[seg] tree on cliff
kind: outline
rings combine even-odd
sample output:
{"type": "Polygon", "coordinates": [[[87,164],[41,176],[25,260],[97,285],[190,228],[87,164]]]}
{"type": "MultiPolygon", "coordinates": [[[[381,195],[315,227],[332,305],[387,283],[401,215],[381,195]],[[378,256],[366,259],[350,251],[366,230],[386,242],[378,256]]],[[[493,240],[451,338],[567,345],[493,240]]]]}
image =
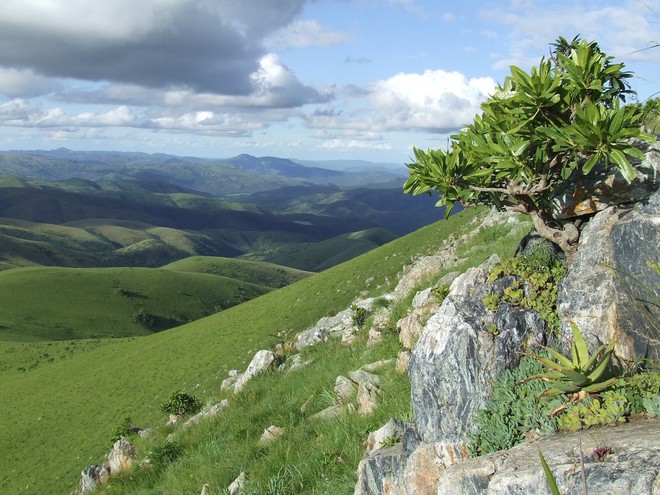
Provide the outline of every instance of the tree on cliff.
{"type": "Polygon", "coordinates": [[[579,174],[587,174],[599,163],[616,167],[629,183],[636,175],[629,158],[642,158],[642,152],[631,144],[631,138],[653,139],[640,129],[641,107],[637,105],[625,105],[625,96],[632,93],[626,80],[633,74],[623,71],[624,65],[603,53],[595,42],[587,42],[576,37],[570,42],[560,37],[552,46],[551,55],[528,73],[514,66],[505,81],[481,107],[483,112],[469,125],[453,136],[450,150],[414,150],[415,162],[408,164],[410,176],[403,187],[406,193],[418,194],[438,191],[441,195],[438,206],[446,205],[447,216],[456,203],[493,205],[499,208],[529,214],[539,234],[558,245],[570,260],[576,252],[579,233],[577,219],[558,219],[553,214],[551,200],[556,187],[579,174]]]}

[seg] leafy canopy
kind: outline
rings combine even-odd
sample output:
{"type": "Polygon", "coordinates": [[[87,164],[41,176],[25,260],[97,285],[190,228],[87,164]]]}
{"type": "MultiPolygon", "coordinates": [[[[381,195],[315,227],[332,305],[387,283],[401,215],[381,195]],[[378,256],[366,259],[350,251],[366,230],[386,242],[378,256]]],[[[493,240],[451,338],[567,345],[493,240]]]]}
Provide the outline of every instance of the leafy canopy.
{"type": "Polygon", "coordinates": [[[549,58],[543,60],[528,73],[513,65],[506,80],[481,107],[484,112],[452,138],[450,150],[414,150],[415,162],[408,164],[410,176],[404,186],[405,193],[419,194],[437,191],[442,195],[437,206],[446,206],[447,217],[455,203],[489,205],[529,214],[541,235],[558,244],[566,252],[577,243],[577,229],[561,228],[562,222],[553,218],[550,202],[553,190],[574,173],[588,174],[598,162],[615,166],[629,183],[636,175],[629,158],[642,158],[642,152],[631,144],[630,138],[653,139],[640,130],[639,121],[642,115],[640,106],[625,105],[625,95],[632,93],[626,80],[633,75],[623,70],[624,65],[605,55],[596,44],[575,38],[571,42],[559,37],[549,58]]]}

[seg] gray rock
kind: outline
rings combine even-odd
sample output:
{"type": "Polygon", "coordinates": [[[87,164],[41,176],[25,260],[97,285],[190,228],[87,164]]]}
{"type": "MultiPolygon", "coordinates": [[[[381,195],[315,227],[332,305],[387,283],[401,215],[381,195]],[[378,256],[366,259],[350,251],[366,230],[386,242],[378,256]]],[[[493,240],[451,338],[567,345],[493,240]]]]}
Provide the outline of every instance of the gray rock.
{"type": "Polygon", "coordinates": [[[110,473],[109,467],[105,464],[103,465],[93,465],[82,470],[80,480],[77,488],[74,493],[77,495],[85,495],[93,492],[100,485],[106,483],[109,477],[110,473]]]}
{"type": "Polygon", "coordinates": [[[337,398],[337,403],[345,403],[349,402],[355,398],[357,388],[354,382],[349,379],[345,377],[340,375],[336,379],[334,387],[334,391],[337,398]]]}
{"type": "Polygon", "coordinates": [[[352,313],[350,309],[346,309],[334,316],[330,317],[323,317],[312,327],[303,331],[296,335],[294,343],[295,348],[299,351],[306,347],[317,344],[321,342],[326,342],[329,338],[341,336],[345,331],[353,326],[352,317],[352,313]]]}
{"type": "Polygon", "coordinates": [[[397,329],[399,332],[399,340],[404,348],[404,349],[411,350],[419,339],[424,329],[424,323],[422,315],[421,315],[416,312],[412,312],[412,313],[400,319],[397,323],[397,329]]]}
{"type": "Polygon", "coordinates": [[[220,411],[229,405],[229,401],[225,399],[220,402],[214,405],[207,409],[201,411],[197,414],[188,419],[184,424],[184,427],[190,427],[195,425],[204,419],[216,416],[220,411]]]}
{"type": "Polygon", "coordinates": [[[357,384],[363,384],[380,385],[382,381],[381,376],[368,372],[362,369],[359,370],[351,371],[348,375],[351,380],[357,384]]]}
{"type": "Polygon", "coordinates": [[[270,444],[283,435],[285,431],[284,428],[279,427],[275,425],[271,425],[271,426],[265,429],[259,441],[259,446],[265,446],[270,444]]]}
{"type": "Polygon", "coordinates": [[[230,495],[235,495],[239,493],[244,487],[246,479],[246,475],[245,472],[241,472],[237,478],[228,486],[227,491],[230,495]]]}
{"type": "Polygon", "coordinates": [[[658,189],[660,177],[660,143],[650,144],[639,142],[640,147],[646,150],[645,159],[635,165],[637,176],[631,183],[627,182],[614,166],[606,167],[600,163],[589,174],[585,176],[578,172],[558,187],[553,200],[553,213],[556,218],[571,218],[595,213],[611,206],[627,204],[642,201],[658,189]]]}
{"type": "Polygon", "coordinates": [[[630,209],[609,208],[597,214],[586,226],[582,232],[578,252],[570,269],[560,285],[558,293],[559,313],[563,320],[563,332],[566,337],[571,337],[569,321],[574,321],[584,335],[588,345],[592,351],[599,345],[615,340],[615,355],[620,361],[629,362],[645,357],[660,363],[660,348],[659,333],[660,309],[657,304],[660,293],[660,278],[646,263],[650,261],[657,262],[660,258],[660,192],[656,192],[650,198],[630,209]]]}
{"type": "Polygon", "coordinates": [[[508,450],[454,464],[443,471],[437,482],[437,492],[446,495],[482,495],[546,494],[550,493],[539,459],[539,450],[542,452],[557,481],[560,493],[582,493],[582,481],[580,443],[581,441],[586,476],[589,493],[604,495],[632,494],[637,495],[656,494],[660,480],[660,421],[652,420],[637,424],[630,424],[587,432],[564,433],[542,438],[537,442],[525,443],[508,450]],[[605,458],[604,462],[597,462],[590,457],[595,447],[609,446],[613,452],[605,458]]]}
{"type": "Polygon", "coordinates": [[[221,386],[220,385],[221,390],[225,390],[230,388],[234,386],[240,375],[236,376],[230,376],[222,381],[221,386]]]}
{"type": "Polygon", "coordinates": [[[371,415],[377,407],[377,398],[380,394],[380,389],[374,384],[367,382],[360,382],[358,385],[357,399],[358,407],[358,414],[365,416],[371,415]]]}
{"type": "Polygon", "coordinates": [[[234,387],[234,392],[238,393],[244,388],[245,384],[257,375],[266,371],[277,364],[280,358],[278,355],[268,350],[262,350],[257,352],[251,361],[246,370],[242,375],[240,375],[234,387]]]}
{"type": "Polygon", "coordinates": [[[455,254],[453,249],[448,249],[441,255],[421,257],[413,264],[405,268],[403,275],[394,291],[395,298],[399,299],[404,297],[417,287],[425,280],[436,275],[446,267],[455,262],[455,254]]]}
{"type": "Polygon", "coordinates": [[[124,438],[122,437],[114,443],[110,452],[107,456],[107,465],[110,472],[114,474],[131,468],[136,457],[136,451],[134,446],[124,438]]]}
{"type": "Polygon", "coordinates": [[[334,404],[330,406],[311,416],[311,419],[318,419],[323,420],[338,416],[342,413],[347,409],[346,405],[342,404],[334,404]]]}
{"type": "Polygon", "coordinates": [[[394,359],[384,359],[386,360],[381,360],[363,365],[360,369],[368,372],[373,373],[382,370],[382,369],[390,366],[394,363],[394,359]]]}
{"type": "Polygon", "coordinates": [[[384,446],[389,443],[392,445],[401,442],[403,438],[403,425],[401,421],[395,418],[391,418],[387,423],[377,430],[370,433],[366,442],[366,455],[370,455],[384,446]]]}
{"type": "Polygon", "coordinates": [[[407,350],[403,350],[398,353],[397,359],[396,363],[395,368],[398,373],[407,373],[411,356],[411,352],[407,350]]]}
{"type": "Polygon", "coordinates": [[[401,444],[390,447],[387,447],[380,450],[377,455],[370,456],[361,460],[358,466],[358,478],[355,489],[354,495],[400,495],[405,494],[405,490],[402,477],[405,466],[406,456],[403,452],[401,444]]]}
{"type": "Polygon", "coordinates": [[[486,282],[490,269],[499,259],[493,257],[480,267],[469,270],[453,282],[449,294],[438,311],[429,319],[419,340],[412,353],[409,365],[413,408],[420,436],[426,442],[454,443],[459,451],[472,427],[472,420],[476,411],[485,405],[496,377],[505,369],[514,367],[519,361],[521,348],[532,335],[535,340],[544,330],[543,322],[534,311],[514,310],[508,318],[488,311],[481,301],[493,288],[486,282]],[[493,325],[498,327],[497,337],[485,330],[493,325]]]}

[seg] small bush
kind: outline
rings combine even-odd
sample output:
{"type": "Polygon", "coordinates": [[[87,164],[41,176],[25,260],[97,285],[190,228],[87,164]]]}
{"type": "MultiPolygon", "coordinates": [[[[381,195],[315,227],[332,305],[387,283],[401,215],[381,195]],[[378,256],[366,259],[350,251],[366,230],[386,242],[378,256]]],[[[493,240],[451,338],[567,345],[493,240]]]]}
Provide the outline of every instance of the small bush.
{"type": "Polygon", "coordinates": [[[364,326],[369,315],[369,312],[364,308],[358,306],[354,304],[351,306],[352,316],[352,321],[355,327],[361,330],[364,326]]]}
{"type": "Polygon", "coordinates": [[[163,469],[178,459],[183,453],[183,449],[178,444],[171,442],[166,442],[166,443],[154,449],[149,456],[152,464],[156,469],[163,469]]]}
{"type": "Polygon", "coordinates": [[[168,401],[160,406],[160,409],[166,413],[179,416],[183,416],[197,412],[202,408],[202,403],[194,396],[178,391],[173,393],[172,393],[168,401]]]}
{"type": "Polygon", "coordinates": [[[147,328],[151,328],[155,326],[156,322],[156,317],[152,314],[146,311],[142,308],[135,313],[132,318],[133,322],[139,325],[143,326],[147,328]]]}
{"type": "Polygon", "coordinates": [[[448,296],[450,290],[450,286],[446,284],[443,284],[439,286],[434,288],[432,292],[438,304],[442,304],[447,296],[448,296]]]}
{"type": "Polygon", "coordinates": [[[130,417],[126,417],[115,429],[113,435],[111,439],[111,444],[113,444],[121,438],[128,438],[135,434],[135,428],[130,417]]]}

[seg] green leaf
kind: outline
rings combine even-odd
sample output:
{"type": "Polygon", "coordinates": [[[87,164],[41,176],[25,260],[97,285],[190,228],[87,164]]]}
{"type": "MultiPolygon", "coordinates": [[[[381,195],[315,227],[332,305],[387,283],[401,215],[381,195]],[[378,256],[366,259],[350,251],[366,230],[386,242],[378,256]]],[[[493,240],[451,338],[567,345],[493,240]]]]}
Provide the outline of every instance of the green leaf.
{"type": "Polygon", "coordinates": [[[589,359],[588,349],[585,342],[581,332],[578,327],[575,323],[571,321],[570,324],[573,336],[574,350],[575,354],[574,359],[574,364],[580,369],[582,369],[582,365],[586,364],[589,359]]]}
{"type": "Polygon", "coordinates": [[[542,467],[549,487],[552,495],[561,495],[556,480],[545,459],[540,449],[539,450],[539,454],[542,467]]]}
{"type": "Polygon", "coordinates": [[[636,177],[636,173],[634,169],[631,164],[625,156],[620,150],[615,149],[610,152],[610,159],[616,164],[618,169],[621,173],[626,181],[629,183],[636,177]]]}

